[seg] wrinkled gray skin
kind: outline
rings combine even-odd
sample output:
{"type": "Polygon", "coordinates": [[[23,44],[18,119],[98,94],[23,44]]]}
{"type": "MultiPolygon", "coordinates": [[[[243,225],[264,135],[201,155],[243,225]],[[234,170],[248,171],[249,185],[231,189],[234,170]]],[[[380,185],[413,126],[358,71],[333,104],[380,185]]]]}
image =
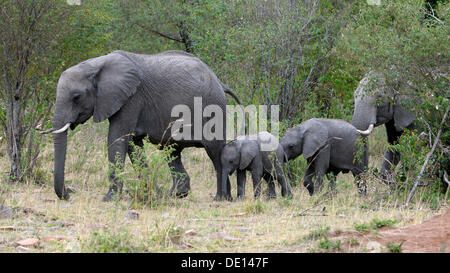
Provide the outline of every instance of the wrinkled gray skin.
{"type": "MultiPolygon", "coordinates": [[[[336,119],[329,119],[313,118],[302,123],[286,131],[280,142],[287,156],[288,160],[292,160],[301,155],[306,159],[308,164],[303,183],[311,195],[321,190],[323,181],[323,176],[327,175],[330,182],[330,186],[334,191],[335,187],[335,177],[341,172],[346,173],[351,171],[354,176],[360,194],[364,195],[366,192],[366,187],[363,181],[359,180],[359,175],[365,172],[368,162],[368,150],[364,148],[359,154],[359,145],[357,141],[361,135],[354,126],[344,120],[336,119]],[[315,176],[315,182],[312,181],[315,176]]],[[[366,145],[363,140],[360,145],[366,145]]]]}
{"type": "Polygon", "coordinates": [[[227,180],[234,171],[237,171],[237,199],[243,199],[245,194],[246,171],[250,171],[253,181],[254,197],[257,198],[261,195],[261,179],[264,178],[268,184],[269,194],[268,199],[276,198],[275,186],[273,180],[275,179],[280,183],[282,196],[292,197],[291,189],[283,168],[283,162],[285,162],[285,154],[275,137],[266,132],[263,132],[259,134],[268,134],[272,137],[273,151],[263,151],[260,146],[265,139],[257,138],[253,134],[253,139],[248,136],[241,136],[225,145],[222,151],[221,157],[221,161],[223,169],[222,182],[227,180]]]}
{"type": "MultiPolygon", "coordinates": [[[[78,125],[84,123],[92,116],[96,123],[109,119],[108,148],[108,160],[114,166],[123,164],[127,153],[133,163],[146,164],[139,158],[134,158],[130,140],[138,147],[143,147],[143,140],[147,135],[151,143],[164,145],[176,143],[173,153],[174,160],[169,164],[177,174],[173,174],[173,185],[170,191],[180,197],[186,196],[190,189],[190,180],[181,161],[181,151],[187,147],[203,147],[213,162],[217,175],[217,191],[215,199],[232,198],[229,192],[222,192],[222,188],[230,189],[229,180],[226,187],[221,186],[221,176],[220,153],[226,140],[183,140],[175,142],[171,138],[170,124],[179,117],[171,118],[171,111],[174,106],[180,104],[187,105],[191,110],[191,120],[194,120],[193,112],[194,97],[202,97],[202,107],[213,104],[220,106],[225,113],[226,100],[225,91],[238,98],[221,83],[214,73],[200,59],[181,51],[169,51],[153,55],[136,54],[123,51],[116,51],[110,54],[87,60],[68,69],[62,73],[58,82],[53,125],[53,129],[57,130],[70,122],[72,131],[78,125]]],[[[54,135],[54,184],[56,193],[60,199],[68,199],[69,195],[64,186],[64,174],[67,138],[67,131],[54,135]]],[[[111,168],[109,179],[112,184],[103,201],[109,201],[114,193],[121,192],[122,184],[116,176],[113,168],[111,168]]],[[[210,118],[203,118],[204,125],[210,118]]]]}
{"type": "MultiPolygon", "coordinates": [[[[397,95],[393,88],[388,87],[384,78],[378,73],[371,71],[366,77],[362,79],[354,94],[355,105],[352,123],[358,130],[366,130],[370,124],[377,126],[384,124],[386,128],[387,137],[389,144],[395,144],[406,128],[410,130],[415,129],[414,123],[415,119],[415,114],[405,109],[402,105],[408,98],[407,94],[397,95]]],[[[384,155],[381,171],[383,180],[388,183],[392,182],[391,171],[398,163],[400,159],[400,153],[387,150],[384,155]]],[[[403,88],[403,92],[407,89],[403,88]]],[[[396,87],[401,89],[401,86],[396,87]]]]}

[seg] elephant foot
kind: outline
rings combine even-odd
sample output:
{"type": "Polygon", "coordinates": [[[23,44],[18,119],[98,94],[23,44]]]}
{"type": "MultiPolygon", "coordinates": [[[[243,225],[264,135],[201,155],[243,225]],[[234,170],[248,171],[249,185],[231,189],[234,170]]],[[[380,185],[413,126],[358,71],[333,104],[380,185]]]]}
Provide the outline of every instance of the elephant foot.
{"type": "Polygon", "coordinates": [[[109,192],[102,198],[102,202],[110,202],[112,199],[112,194],[110,194],[109,192]]]}
{"type": "Polygon", "coordinates": [[[119,197],[120,199],[120,193],[118,191],[110,189],[105,195],[102,199],[102,202],[108,202],[112,201],[115,196],[119,197]]]}
{"type": "Polygon", "coordinates": [[[245,197],[246,196],[241,195],[239,196],[237,196],[236,201],[243,201],[245,197]]]}
{"type": "Polygon", "coordinates": [[[58,196],[61,201],[62,200],[68,201],[70,199],[70,195],[68,191],[64,191],[64,194],[60,196],[59,194],[58,196]]]}
{"type": "Polygon", "coordinates": [[[231,195],[224,196],[216,194],[216,196],[212,199],[215,201],[225,201],[223,200],[231,202],[233,201],[233,197],[232,199],[231,195]]]}
{"type": "Polygon", "coordinates": [[[311,184],[306,184],[308,185],[304,185],[307,189],[309,193],[310,196],[313,196],[314,192],[314,186],[311,184]]]}
{"type": "Polygon", "coordinates": [[[268,195],[266,199],[266,201],[274,200],[278,197],[275,195],[268,195]]]}
{"type": "Polygon", "coordinates": [[[287,192],[289,193],[285,193],[283,194],[282,192],[282,197],[290,199],[294,198],[293,197],[293,196],[292,192],[287,192]]]}
{"type": "Polygon", "coordinates": [[[176,197],[182,199],[180,198],[184,198],[188,196],[189,192],[190,191],[185,191],[187,192],[178,192],[176,193],[176,197]]]}

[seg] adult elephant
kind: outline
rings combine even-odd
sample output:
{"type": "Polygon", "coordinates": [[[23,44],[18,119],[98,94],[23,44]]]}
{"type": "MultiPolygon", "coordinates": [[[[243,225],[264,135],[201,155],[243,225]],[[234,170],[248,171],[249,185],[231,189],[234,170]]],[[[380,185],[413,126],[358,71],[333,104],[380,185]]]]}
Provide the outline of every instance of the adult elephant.
{"type": "MultiPolygon", "coordinates": [[[[240,104],[238,97],[224,85],[220,81],[207,65],[193,55],[180,51],[168,51],[153,55],[136,54],[123,51],[115,51],[110,54],[87,60],[68,69],[61,74],[57,87],[55,110],[52,129],[46,131],[54,133],[54,186],[57,196],[61,199],[68,199],[69,195],[64,186],[64,175],[68,127],[73,129],[93,116],[94,123],[109,119],[108,148],[108,158],[111,166],[123,165],[127,152],[133,164],[135,160],[130,141],[139,147],[143,147],[143,139],[148,136],[151,143],[166,145],[176,144],[171,155],[174,159],[169,164],[173,169],[173,185],[170,191],[180,197],[186,196],[190,189],[190,179],[181,161],[181,151],[187,147],[203,147],[212,161],[217,174],[217,192],[214,200],[225,198],[231,199],[230,192],[222,192],[220,154],[225,142],[225,121],[226,93],[230,94],[240,104]],[[205,107],[213,104],[221,108],[223,115],[223,136],[211,139],[192,134],[175,141],[172,137],[170,128],[179,117],[172,117],[172,109],[178,105],[187,106],[191,113],[198,111],[202,114],[205,107]],[[201,99],[200,109],[194,109],[194,97],[201,99]]],[[[116,176],[112,166],[109,178],[111,185],[103,200],[108,202],[116,192],[121,192],[122,184],[116,176]]],[[[194,117],[192,127],[197,127],[200,120],[201,126],[214,117],[210,115],[199,120],[194,117]]]]}
{"type": "MultiPolygon", "coordinates": [[[[405,128],[410,129],[414,129],[414,122],[416,118],[414,113],[404,107],[404,104],[408,104],[410,97],[406,94],[400,94],[396,91],[401,85],[396,86],[396,88],[388,86],[384,77],[379,72],[371,71],[360,82],[354,93],[355,106],[352,123],[357,129],[362,130],[366,133],[370,133],[374,127],[384,124],[386,128],[387,137],[389,144],[395,144],[404,131],[405,128]]],[[[392,150],[387,150],[384,155],[381,172],[383,181],[390,183],[392,182],[391,174],[393,169],[398,163],[400,159],[400,153],[392,150]]]]}

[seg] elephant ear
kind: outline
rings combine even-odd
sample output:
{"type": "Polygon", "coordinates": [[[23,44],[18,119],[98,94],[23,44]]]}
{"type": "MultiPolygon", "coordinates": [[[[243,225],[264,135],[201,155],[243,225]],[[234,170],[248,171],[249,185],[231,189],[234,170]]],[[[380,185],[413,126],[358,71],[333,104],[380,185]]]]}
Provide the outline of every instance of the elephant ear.
{"type": "Polygon", "coordinates": [[[328,131],[327,127],[323,125],[319,122],[313,119],[308,121],[305,125],[305,130],[303,136],[302,154],[305,159],[307,159],[314,155],[317,151],[327,143],[328,137],[328,131]]]}
{"type": "Polygon", "coordinates": [[[240,149],[240,160],[239,169],[242,170],[248,167],[252,160],[257,156],[260,151],[259,149],[259,145],[254,141],[245,141],[242,145],[240,149]]]}
{"type": "Polygon", "coordinates": [[[400,132],[413,123],[415,119],[415,115],[409,111],[404,108],[400,103],[396,103],[393,108],[394,108],[394,123],[396,130],[400,132]]]}
{"type": "Polygon", "coordinates": [[[115,52],[103,56],[87,61],[89,67],[88,72],[88,76],[97,88],[96,99],[94,109],[94,122],[100,122],[114,115],[127,101],[130,97],[136,93],[137,89],[141,82],[141,71],[131,60],[119,53],[115,52]]]}

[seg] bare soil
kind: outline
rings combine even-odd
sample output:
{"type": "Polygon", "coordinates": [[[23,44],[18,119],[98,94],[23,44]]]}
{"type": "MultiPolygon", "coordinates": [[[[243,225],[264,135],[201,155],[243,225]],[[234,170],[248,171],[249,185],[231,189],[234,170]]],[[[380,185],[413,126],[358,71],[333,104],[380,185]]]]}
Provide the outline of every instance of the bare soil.
{"type": "Polygon", "coordinates": [[[358,248],[365,248],[370,252],[377,252],[388,251],[388,244],[401,244],[401,252],[410,253],[412,252],[417,253],[450,253],[450,209],[446,209],[448,210],[442,214],[434,216],[430,219],[419,224],[399,228],[395,227],[386,227],[379,229],[375,233],[361,234],[356,231],[351,231],[331,234],[331,237],[335,239],[338,238],[345,242],[342,249],[346,252],[357,246],[351,246],[351,240],[359,242],[358,248]],[[373,242],[380,243],[381,249],[373,249],[377,244],[373,242]]]}

